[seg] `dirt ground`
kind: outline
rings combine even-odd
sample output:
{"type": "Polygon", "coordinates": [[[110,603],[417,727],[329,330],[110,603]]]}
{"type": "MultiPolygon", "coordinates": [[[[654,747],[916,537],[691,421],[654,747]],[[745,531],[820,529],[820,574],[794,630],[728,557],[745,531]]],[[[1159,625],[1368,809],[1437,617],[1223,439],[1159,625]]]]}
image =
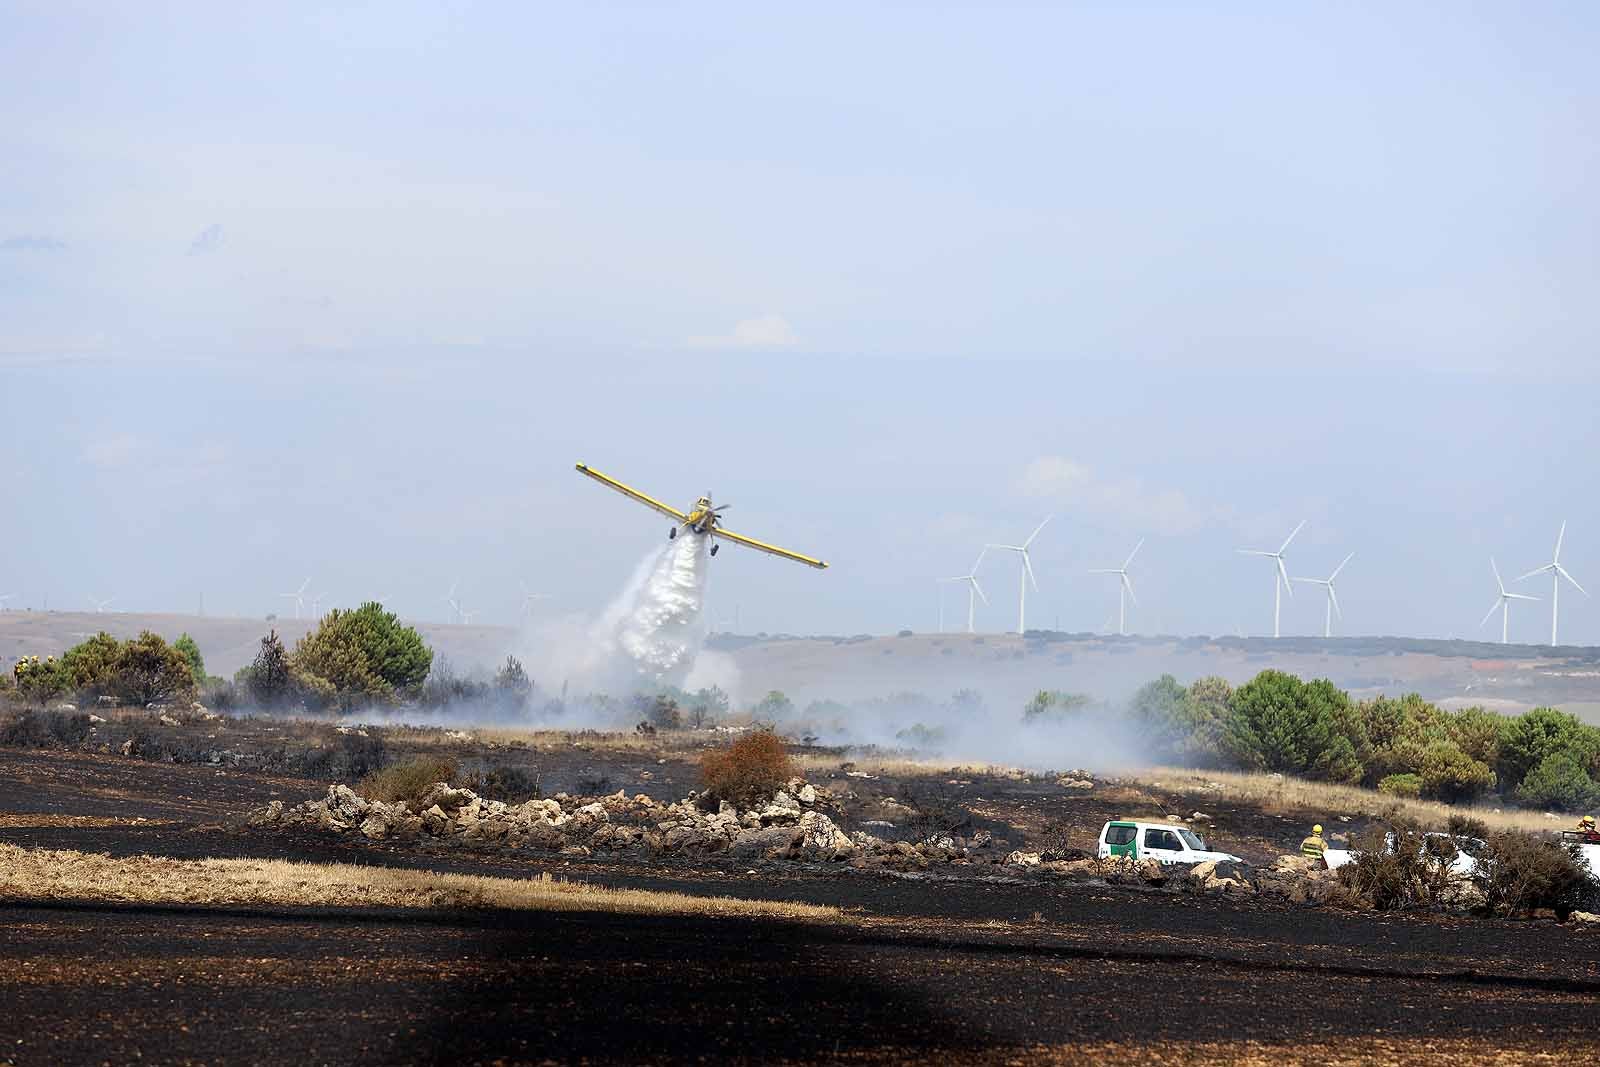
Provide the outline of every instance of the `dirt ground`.
{"type": "MultiPolygon", "coordinates": [[[[1600,933],[1558,924],[1379,915],[1086,884],[905,877],[791,863],[657,862],[512,851],[423,850],[412,844],[246,829],[237,816],[271,798],[291,802],[325,792],[326,782],[84,753],[0,751],[0,840],[20,845],[176,856],[274,856],[526,876],[546,871],[599,884],[841,905],[860,921],[836,926],[728,919],[579,914],[126,907],[28,902],[0,903],[0,1064],[508,1063],[1430,1063],[1546,1062],[1600,1051],[1592,1016],[1600,986],[1600,933]]],[[[1022,840],[1040,815],[1064,808],[1093,824],[1117,798],[1074,800],[1055,782],[976,780],[963,789],[1022,840]]],[[[686,773],[633,752],[601,758],[598,746],[571,759],[650,773],[655,784],[686,773]]],[[[1286,839],[1269,813],[1213,813],[1264,846],[1286,839]]],[[[874,789],[906,791],[905,782],[841,778],[874,789]]]]}

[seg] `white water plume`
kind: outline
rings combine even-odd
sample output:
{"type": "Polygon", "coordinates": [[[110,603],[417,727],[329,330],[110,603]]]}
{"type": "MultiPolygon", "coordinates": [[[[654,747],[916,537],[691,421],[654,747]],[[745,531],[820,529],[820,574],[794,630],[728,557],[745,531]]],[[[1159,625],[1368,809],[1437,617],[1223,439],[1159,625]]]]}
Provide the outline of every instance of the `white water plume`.
{"type": "Polygon", "coordinates": [[[620,598],[617,606],[623,608],[613,623],[612,638],[619,653],[630,663],[641,680],[679,684],[687,677],[706,634],[702,616],[709,538],[687,531],[661,551],[648,571],[620,598]]]}

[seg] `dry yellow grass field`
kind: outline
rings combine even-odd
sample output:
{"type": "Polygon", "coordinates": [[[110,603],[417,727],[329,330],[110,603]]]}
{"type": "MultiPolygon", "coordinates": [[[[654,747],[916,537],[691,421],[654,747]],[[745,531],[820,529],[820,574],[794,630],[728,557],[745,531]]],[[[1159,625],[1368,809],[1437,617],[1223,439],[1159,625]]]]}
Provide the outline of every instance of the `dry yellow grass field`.
{"type": "Polygon", "coordinates": [[[312,906],[368,906],[414,908],[479,908],[781,919],[830,922],[854,921],[835,907],[601,887],[555,879],[546,874],[527,880],[375,867],[252,859],[182,860],[148,856],[113,858],[103,854],[26,848],[0,843],[0,900],[25,901],[58,900],[152,904],[312,906]]]}

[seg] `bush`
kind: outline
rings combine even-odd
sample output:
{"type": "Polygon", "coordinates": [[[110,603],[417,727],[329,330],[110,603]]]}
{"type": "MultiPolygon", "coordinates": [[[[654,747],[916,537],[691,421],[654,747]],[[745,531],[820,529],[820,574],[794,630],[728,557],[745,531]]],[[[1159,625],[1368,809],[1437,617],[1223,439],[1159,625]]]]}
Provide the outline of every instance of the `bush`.
{"type": "Polygon", "coordinates": [[[413,810],[418,810],[422,798],[435,783],[448,783],[454,779],[458,768],[455,761],[446,757],[419,756],[368,774],[359,782],[356,791],[368,799],[389,802],[405,801],[413,810]]]}
{"type": "Polygon", "coordinates": [[[258,653],[251,665],[237,673],[235,680],[258,707],[270,709],[284,706],[295,699],[294,678],[288,655],[279,636],[273,630],[260,641],[258,653]]]}
{"type": "Polygon", "coordinates": [[[707,751],[702,757],[701,770],[702,779],[710,792],[718,798],[739,806],[747,806],[772,795],[793,776],[793,768],[782,741],[770,731],[759,731],[737,738],[729,747],[707,751]]]}
{"type": "Polygon", "coordinates": [[[186,703],[194,697],[195,681],[190,661],[158,635],[145,630],[139,636],[123,643],[114,662],[111,687],[115,695],[129,704],[140,706],[171,701],[186,703]]]}
{"type": "Polygon", "coordinates": [[[1449,741],[1438,741],[1427,746],[1422,752],[1418,769],[1423,792],[1430,797],[1449,803],[1473,800],[1493,787],[1496,781],[1494,773],[1486,763],[1475,760],[1454,743],[1449,741]]]}
{"type": "Polygon", "coordinates": [[[22,701],[42,705],[53,697],[58,695],[67,687],[68,677],[63,664],[52,656],[42,658],[34,655],[21,658],[13,667],[13,681],[16,694],[22,701]]]}
{"type": "Polygon", "coordinates": [[[331,701],[345,711],[372,703],[415,697],[428,674],[434,656],[415,629],[401,624],[393,613],[385,612],[381,605],[371,601],[352,611],[333,610],[321,620],[316,630],[299,641],[290,659],[293,668],[307,677],[316,692],[331,690],[331,701]]]}
{"type": "Polygon", "coordinates": [[[190,664],[192,675],[196,688],[203,687],[207,681],[207,674],[202,654],[196,642],[188,633],[184,631],[174,643],[172,647],[182,654],[190,664]]]}
{"type": "Polygon", "coordinates": [[[512,766],[498,766],[490,769],[478,776],[471,787],[486,799],[517,803],[542,797],[542,780],[538,770],[512,766]]]}
{"type": "Polygon", "coordinates": [[[92,702],[102,695],[111,695],[117,659],[122,649],[122,644],[103,631],[67,650],[61,659],[68,678],[68,686],[83,700],[92,702]]]}
{"type": "Polygon", "coordinates": [[[1420,797],[1423,783],[1419,775],[1410,773],[1388,775],[1378,783],[1378,792],[1391,796],[1414,799],[1420,797]]]}
{"type": "Polygon", "coordinates": [[[0,726],[0,746],[20,748],[42,748],[78,744],[88,736],[92,727],[87,714],[83,713],[33,710],[25,710],[12,720],[0,726]]]}
{"type": "Polygon", "coordinates": [[[1414,907],[1439,907],[1452,895],[1454,880],[1450,868],[1457,855],[1455,844],[1447,838],[1429,838],[1413,825],[1395,823],[1388,826],[1379,823],[1355,841],[1356,856],[1337,870],[1337,878],[1363,905],[1379,910],[1396,910],[1414,907]]]}
{"type": "Polygon", "coordinates": [[[1489,836],[1474,880],[1484,894],[1486,908],[1493,914],[1508,916],[1525,909],[1552,908],[1563,918],[1595,898],[1598,886],[1575,846],[1565,846],[1522,831],[1503,831],[1489,836]]]}
{"type": "Polygon", "coordinates": [[[1559,810],[1572,811],[1590,808],[1600,795],[1600,790],[1581,764],[1569,752],[1558,752],[1545,758],[1530,770],[1516,790],[1517,799],[1524,803],[1559,810]]]}
{"type": "Polygon", "coordinates": [[[1022,720],[1024,724],[1037,724],[1053,722],[1064,722],[1089,706],[1092,702],[1087,695],[1051,690],[1039,690],[1024,707],[1022,720]]]}

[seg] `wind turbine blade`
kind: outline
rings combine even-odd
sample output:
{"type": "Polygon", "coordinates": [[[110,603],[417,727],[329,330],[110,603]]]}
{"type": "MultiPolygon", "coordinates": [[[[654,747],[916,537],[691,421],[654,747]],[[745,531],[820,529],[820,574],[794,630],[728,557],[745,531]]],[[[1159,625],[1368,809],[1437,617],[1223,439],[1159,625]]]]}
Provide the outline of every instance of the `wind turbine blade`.
{"type": "Polygon", "coordinates": [[[986,555],[988,549],[987,545],[980,553],[968,572],[975,575],[978,569],[986,555]]]}
{"type": "Polygon", "coordinates": [[[970,580],[973,588],[981,600],[987,605],[990,604],[976,578],[972,577],[970,580]]]}
{"type": "Polygon", "coordinates": [[[1016,551],[1020,552],[1025,550],[1022,546],[1007,545],[1001,544],[987,544],[986,549],[991,548],[1005,550],[1016,551]]]}
{"type": "Polygon", "coordinates": [[[1505,599],[1536,601],[1540,600],[1540,597],[1531,595],[1504,593],[1503,595],[1505,599]]]}
{"type": "Polygon", "coordinates": [[[1124,571],[1131,564],[1134,558],[1142,547],[1145,539],[1141,538],[1129,555],[1125,561],[1123,567],[1124,571]]]}
{"type": "Polygon", "coordinates": [[[1037,592],[1039,588],[1031,565],[1029,555],[1024,549],[1021,554],[1024,567],[1029,580],[1037,592]]]}
{"type": "Polygon", "coordinates": [[[1334,586],[1330,581],[1327,585],[1328,595],[1335,614],[1342,622],[1342,610],[1339,603],[1334,586]]]}
{"type": "Polygon", "coordinates": [[[1283,553],[1303,528],[1307,520],[1302,520],[1285,540],[1278,551],[1279,554],[1283,553]]]}
{"type": "Polygon", "coordinates": [[[1092,569],[1086,572],[1092,574],[1119,574],[1123,573],[1120,569],[1092,569]]]}
{"type": "Polygon", "coordinates": [[[1499,592],[1503,595],[1505,594],[1505,589],[1502,578],[1498,569],[1495,559],[1491,556],[1491,565],[1497,584],[1499,592]]]}
{"type": "Polygon", "coordinates": [[[1279,555],[1276,559],[1277,567],[1285,588],[1292,598],[1292,584],[1289,578],[1283,559],[1279,555]]]}
{"type": "Polygon", "coordinates": [[[1237,549],[1236,551],[1241,554],[1248,554],[1252,555],[1273,557],[1278,554],[1270,551],[1264,550],[1237,549]]]}
{"type": "Polygon", "coordinates": [[[1515,581],[1521,581],[1547,572],[1552,569],[1550,565],[1545,565],[1518,577],[1515,581]]]}
{"type": "Polygon", "coordinates": [[[1355,553],[1351,551],[1330,576],[1328,582],[1331,584],[1348,563],[1355,553]]]}
{"type": "Polygon", "coordinates": [[[1052,519],[1054,515],[1048,515],[1024,542],[1022,547],[1027,548],[1043,529],[1052,519]]]}
{"type": "Polygon", "coordinates": [[[1292,581],[1316,584],[1326,585],[1330,584],[1327,580],[1303,577],[1294,577],[1292,581]]]}
{"type": "Polygon", "coordinates": [[[1563,544],[1566,521],[1563,519],[1558,533],[1558,537],[1553,558],[1553,562],[1558,563],[1561,549],[1563,544]]]}
{"type": "Polygon", "coordinates": [[[1586,596],[1589,595],[1583,587],[1563,568],[1558,565],[1553,565],[1557,574],[1563,577],[1582,593],[1586,596]]]}
{"type": "Polygon", "coordinates": [[[1121,581],[1129,596],[1137,606],[1139,603],[1130,579],[1126,573],[1121,573],[1121,581]]]}
{"type": "Polygon", "coordinates": [[[1486,614],[1480,624],[1480,628],[1487,623],[1496,611],[1500,609],[1503,602],[1503,599],[1497,599],[1486,614]]]}

